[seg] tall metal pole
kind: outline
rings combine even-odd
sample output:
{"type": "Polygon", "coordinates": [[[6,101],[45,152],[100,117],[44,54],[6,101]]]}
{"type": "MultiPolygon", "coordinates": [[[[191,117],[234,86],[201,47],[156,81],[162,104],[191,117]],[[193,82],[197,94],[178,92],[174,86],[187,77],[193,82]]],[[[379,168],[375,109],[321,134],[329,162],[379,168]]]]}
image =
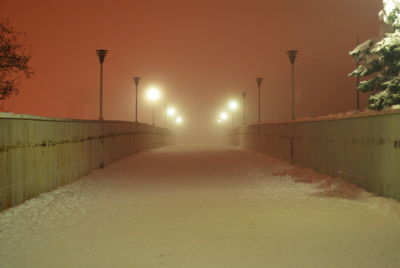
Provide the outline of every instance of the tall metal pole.
{"type": "Polygon", "coordinates": [[[245,101],[246,95],[247,94],[246,92],[242,92],[243,102],[242,106],[243,112],[243,125],[246,125],[246,116],[245,107],[246,109],[245,105],[245,101]]]}
{"type": "Polygon", "coordinates": [[[140,81],[140,77],[134,77],[133,79],[135,86],[135,122],[138,122],[138,86],[140,81]]]}
{"type": "Polygon", "coordinates": [[[292,79],[291,77],[292,90],[291,94],[292,98],[291,103],[292,110],[291,117],[292,120],[295,120],[296,116],[295,111],[295,87],[294,70],[294,64],[291,64],[291,73],[292,79]]]}
{"type": "Polygon", "coordinates": [[[261,92],[260,88],[261,90],[261,86],[263,79],[264,78],[259,78],[261,77],[257,78],[256,77],[256,82],[258,86],[258,122],[261,122],[261,92]]]}
{"type": "MultiPolygon", "coordinates": [[[[296,119],[295,108],[295,86],[294,81],[295,83],[294,76],[294,66],[296,58],[298,54],[298,50],[291,50],[286,52],[289,58],[291,65],[292,79],[292,87],[291,91],[292,95],[292,100],[291,107],[292,109],[291,114],[291,119],[294,120],[296,119]]],[[[293,124],[290,124],[290,155],[291,163],[294,163],[294,158],[295,156],[294,145],[293,124]]]]}
{"type": "Polygon", "coordinates": [[[152,110],[153,110],[152,113],[152,124],[154,128],[155,126],[155,106],[153,102],[153,104],[152,107],[153,105],[152,110]]]}
{"type": "Polygon", "coordinates": [[[103,117],[103,64],[108,51],[109,50],[102,49],[98,49],[100,50],[96,50],[97,54],[98,58],[99,56],[100,68],[100,104],[99,119],[100,121],[104,120],[103,117]]]}
{"type": "Polygon", "coordinates": [[[101,63],[100,66],[100,103],[99,120],[103,120],[103,63],[101,63]]]}
{"type": "Polygon", "coordinates": [[[291,97],[291,119],[294,120],[296,119],[295,106],[295,85],[294,72],[294,68],[295,60],[298,54],[298,51],[296,50],[291,50],[286,52],[289,58],[291,65],[291,71],[292,75],[291,82],[292,86],[291,93],[292,96],[291,97]]]}
{"type": "Polygon", "coordinates": [[[165,128],[167,128],[168,122],[167,123],[168,119],[167,108],[167,104],[165,104],[164,107],[165,107],[164,111],[165,121],[165,128]]]}

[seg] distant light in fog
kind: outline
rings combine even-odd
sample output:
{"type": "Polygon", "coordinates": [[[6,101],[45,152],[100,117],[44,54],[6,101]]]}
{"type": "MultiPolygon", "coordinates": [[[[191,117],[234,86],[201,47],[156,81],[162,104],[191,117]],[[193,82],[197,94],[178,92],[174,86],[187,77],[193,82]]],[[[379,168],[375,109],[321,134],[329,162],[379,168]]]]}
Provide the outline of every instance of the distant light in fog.
{"type": "Polygon", "coordinates": [[[218,123],[222,123],[222,119],[218,119],[217,121],[218,123]]]}
{"type": "Polygon", "coordinates": [[[157,88],[153,87],[154,88],[150,88],[147,92],[147,98],[152,102],[154,102],[160,99],[161,95],[160,91],[157,88]]]}
{"type": "Polygon", "coordinates": [[[167,114],[168,116],[172,116],[176,114],[176,109],[174,107],[171,107],[167,108],[167,114]]]}
{"type": "Polygon", "coordinates": [[[393,12],[393,10],[400,6],[400,1],[398,0],[383,0],[384,4],[385,16],[387,16],[393,12]]]}
{"type": "Polygon", "coordinates": [[[231,110],[237,110],[239,105],[238,106],[238,102],[234,100],[231,100],[228,105],[231,110]]]}
{"type": "Polygon", "coordinates": [[[228,114],[225,112],[221,112],[220,117],[221,120],[224,121],[228,119],[228,114]]]}
{"type": "Polygon", "coordinates": [[[177,117],[175,121],[176,121],[177,124],[181,124],[183,122],[183,118],[181,117],[177,117]]]}

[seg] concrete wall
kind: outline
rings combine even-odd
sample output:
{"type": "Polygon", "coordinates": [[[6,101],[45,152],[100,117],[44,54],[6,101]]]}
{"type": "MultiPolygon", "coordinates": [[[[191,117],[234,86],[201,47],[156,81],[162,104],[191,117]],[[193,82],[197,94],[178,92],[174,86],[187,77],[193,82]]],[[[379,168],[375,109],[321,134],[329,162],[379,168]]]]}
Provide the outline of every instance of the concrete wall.
{"type": "Polygon", "coordinates": [[[238,128],[232,131],[229,136],[229,142],[250,149],[266,153],[272,156],[292,161],[297,164],[312,168],[322,173],[340,177],[378,194],[400,200],[400,112],[382,112],[355,117],[347,116],[336,119],[314,120],[253,125],[238,128]]]}
{"type": "Polygon", "coordinates": [[[173,143],[173,137],[167,129],[155,128],[146,124],[116,121],[63,120],[37,117],[17,118],[2,118],[0,113],[0,211],[23,202],[42,193],[54,189],[59,186],[73,181],[103,166],[136,152],[173,143]]]}

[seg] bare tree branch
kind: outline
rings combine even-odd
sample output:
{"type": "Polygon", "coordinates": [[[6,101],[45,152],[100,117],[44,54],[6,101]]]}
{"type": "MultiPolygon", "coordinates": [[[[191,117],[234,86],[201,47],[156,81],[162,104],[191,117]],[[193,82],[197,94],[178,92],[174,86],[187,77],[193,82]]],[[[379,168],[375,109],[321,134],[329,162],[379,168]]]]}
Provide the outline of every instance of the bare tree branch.
{"type": "Polygon", "coordinates": [[[33,70],[29,64],[31,57],[30,51],[28,51],[23,45],[27,39],[26,34],[17,32],[14,30],[7,19],[2,19],[0,22],[0,100],[4,100],[8,98],[13,94],[18,94],[18,78],[19,78],[18,74],[22,74],[27,78],[31,77],[33,70]]]}

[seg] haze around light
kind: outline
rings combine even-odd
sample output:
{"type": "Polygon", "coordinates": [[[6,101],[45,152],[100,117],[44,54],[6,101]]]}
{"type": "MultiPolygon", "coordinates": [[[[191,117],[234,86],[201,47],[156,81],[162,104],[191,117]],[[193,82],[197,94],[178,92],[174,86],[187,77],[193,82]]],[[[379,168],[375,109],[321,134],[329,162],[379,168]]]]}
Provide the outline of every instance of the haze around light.
{"type": "MultiPolygon", "coordinates": [[[[262,105],[261,114],[262,121],[282,121],[290,118],[290,65],[285,51],[293,49],[300,50],[296,63],[296,109],[298,117],[309,117],[353,110],[355,105],[355,80],[347,76],[354,67],[354,63],[347,53],[356,46],[357,37],[362,41],[379,36],[378,12],[382,7],[382,0],[345,0],[329,1],[313,0],[291,1],[234,0],[205,1],[161,0],[116,1],[106,0],[44,0],[40,1],[24,0],[4,0],[0,6],[0,16],[9,18],[15,29],[28,34],[35,74],[30,80],[21,80],[20,94],[6,101],[5,108],[11,112],[55,117],[93,119],[98,118],[99,65],[95,50],[103,47],[109,51],[104,62],[104,119],[134,121],[134,88],[132,77],[141,77],[139,88],[139,122],[152,123],[152,105],[148,102],[145,92],[153,85],[161,85],[163,98],[156,105],[155,124],[164,126],[165,108],[168,103],[174,103],[185,116],[185,124],[178,130],[183,142],[211,142],[219,140],[223,129],[215,123],[216,111],[226,108],[226,103],[231,99],[241,100],[242,92],[247,92],[246,103],[246,123],[251,124],[257,122],[257,92],[256,77],[264,77],[261,94],[262,105]]],[[[364,95],[361,102],[364,109],[366,102],[364,95]]]]}

